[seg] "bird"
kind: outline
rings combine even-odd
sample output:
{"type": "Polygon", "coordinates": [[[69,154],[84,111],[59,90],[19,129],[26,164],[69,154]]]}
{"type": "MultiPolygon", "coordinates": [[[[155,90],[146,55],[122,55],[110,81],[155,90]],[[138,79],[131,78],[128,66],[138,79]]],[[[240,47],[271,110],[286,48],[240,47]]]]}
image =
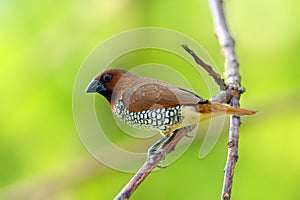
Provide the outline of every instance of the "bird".
{"type": "Polygon", "coordinates": [[[98,93],[106,98],[110,105],[112,112],[123,122],[135,128],[159,131],[163,137],[148,150],[148,156],[154,153],[158,153],[157,148],[164,142],[177,130],[181,128],[196,124],[210,118],[214,115],[224,114],[240,116],[245,115],[252,115],[257,112],[248,109],[234,108],[226,104],[219,103],[210,101],[190,91],[159,80],[139,76],[130,72],[120,69],[108,69],[98,75],[90,81],[85,93],[98,93]]]}

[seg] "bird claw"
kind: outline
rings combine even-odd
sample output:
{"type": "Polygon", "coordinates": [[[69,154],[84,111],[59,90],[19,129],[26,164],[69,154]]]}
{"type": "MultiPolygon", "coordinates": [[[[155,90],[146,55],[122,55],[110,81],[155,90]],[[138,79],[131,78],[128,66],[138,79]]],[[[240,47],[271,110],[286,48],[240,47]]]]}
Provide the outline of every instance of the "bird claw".
{"type": "Polygon", "coordinates": [[[188,138],[193,138],[195,136],[187,134],[184,136],[188,138]]]}
{"type": "Polygon", "coordinates": [[[168,166],[158,165],[155,167],[162,169],[166,168],[168,166]]]}
{"type": "Polygon", "coordinates": [[[157,151],[161,151],[157,148],[166,141],[167,141],[167,140],[169,137],[169,135],[167,135],[163,137],[151,146],[148,150],[147,154],[147,158],[149,158],[151,154],[157,151]]]}
{"type": "Polygon", "coordinates": [[[166,150],[162,149],[154,150],[149,149],[147,156],[148,160],[151,156],[161,154],[163,157],[162,161],[165,159],[166,155],[166,150]]]}
{"type": "MultiPolygon", "coordinates": [[[[162,149],[157,149],[159,150],[151,149],[151,147],[148,151],[147,155],[147,159],[151,159],[150,158],[154,160],[155,163],[157,158],[157,157],[160,153],[161,154],[163,158],[162,159],[160,162],[163,162],[161,161],[165,160],[166,154],[166,150],[162,149]]],[[[158,165],[155,167],[162,168],[166,168],[166,166],[158,165]]]]}

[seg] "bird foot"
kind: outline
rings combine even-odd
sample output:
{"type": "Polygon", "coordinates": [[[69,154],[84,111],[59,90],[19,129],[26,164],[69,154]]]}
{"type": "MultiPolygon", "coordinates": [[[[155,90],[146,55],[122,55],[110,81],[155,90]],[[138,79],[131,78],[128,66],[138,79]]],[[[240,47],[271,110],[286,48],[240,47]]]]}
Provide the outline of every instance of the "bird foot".
{"type": "Polygon", "coordinates": [[[162,150],[163,149],[158,149],[158,147],[162,145],[169,137],[169,135],[167,135],[165,136],[160,139],[149,148],[147,153],[147,157],[148,159],[151,155],[152,154],[155,152],[156,152],[160,153],[158,152],[162,150]]]}
{"type": "MultiPolygon", "coordinates": [[[[165,160],[166,155],[166,151],[163,149],[154,150],[150,148],[148,151],[147,155],[147,159],[151,159],[150,158],[154,160],[152,161],[156,163],[157,157],[160,153],[161,154],[163,158],[162,158],[160,162],[163,162],[161,161],[165,160]]],[[[166,168],[166,166],[158,165],[156,166],[159,168],[166,168]]]]}
{"type": "MultiPolygon", "coordinates": [[[[147,159],[152,159],[155,164],[157,159],[157,158],[160,153],[162,156],[161,163],[164,159],[165,160],[166,155],[166,151],[165,149],[161,149],[160,147],[167,142],[170,137],[170,134],[166,134],[165,136],[161,138],[148,149],[147,155],[147,159]]],[[[158,168],[166,168],[166,166],[157,165],[158,168]]]]}
{"type": "Polygon", "coordinates": [[[162,161],[165,159],[166,155],[166,151],[163,149],[153,150],[149,149],[147,154],[147,158],[148,160],[151,156],[156,155],[162,154],[163,157],[162,161]]]}

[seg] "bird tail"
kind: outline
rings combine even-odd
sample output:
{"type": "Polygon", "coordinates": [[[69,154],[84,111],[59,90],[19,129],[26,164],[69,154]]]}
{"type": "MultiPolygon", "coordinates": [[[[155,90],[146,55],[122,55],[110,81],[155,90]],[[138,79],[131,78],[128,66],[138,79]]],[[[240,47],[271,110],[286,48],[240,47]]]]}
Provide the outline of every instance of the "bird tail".
{"type": "Polygon", "coordinates": [[[208,104],[199,104],[199,109],[200,113],[209,114],[215,113],[216,114],[220,114],[224,113],[224,114],[241,116],[244,115],[252,115],[256,113],[256,111],[254,111],[246,109],[238,108],[234,108],[225,104],[223,104],[215,102],[211,102],[208,104]]]}

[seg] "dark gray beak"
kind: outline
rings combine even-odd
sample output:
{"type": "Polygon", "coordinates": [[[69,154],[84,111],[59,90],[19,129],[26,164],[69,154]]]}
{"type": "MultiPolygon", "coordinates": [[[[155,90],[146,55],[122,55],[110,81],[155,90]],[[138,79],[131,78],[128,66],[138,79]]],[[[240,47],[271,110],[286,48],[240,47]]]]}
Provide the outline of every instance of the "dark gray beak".
{"type": "Polygon", "coordinates": [[[106,89],[103,84],[96,79],[93,79],[89,84],[86,90],[86,93],[93,93],[98,92],[98,93],[102,91],[105,91],[106,89]]]}

